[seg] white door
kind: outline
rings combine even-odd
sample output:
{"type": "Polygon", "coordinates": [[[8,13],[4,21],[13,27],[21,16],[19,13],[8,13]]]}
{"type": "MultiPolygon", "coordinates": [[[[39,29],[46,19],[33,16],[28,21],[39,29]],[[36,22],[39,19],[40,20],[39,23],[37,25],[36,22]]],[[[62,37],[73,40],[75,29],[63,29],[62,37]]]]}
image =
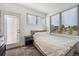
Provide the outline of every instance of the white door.
{"type": "Polygon", "coordinates": [[[3,16],[5,17],[4,18],[6,22],[6,34],[7,44],[11,44],[18,43],[19,42],[18,35],[19,34],[18,31],[18,17],[13,15],[9,15],[7,14],[3,16]]]}

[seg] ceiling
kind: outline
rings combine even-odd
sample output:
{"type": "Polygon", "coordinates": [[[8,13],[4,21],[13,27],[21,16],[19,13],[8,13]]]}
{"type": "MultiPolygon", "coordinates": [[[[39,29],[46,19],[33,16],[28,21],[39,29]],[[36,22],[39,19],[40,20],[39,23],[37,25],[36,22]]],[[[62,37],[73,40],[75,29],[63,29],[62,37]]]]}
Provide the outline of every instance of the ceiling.
{"type": "Polygon", "coordinates": [[[79,4],[75,3],[19,3],[19,5],[23,6],[30,9],[41,12],[47,14],[52,13],[56,13],[64,10],[72,7],[79,4]]]}

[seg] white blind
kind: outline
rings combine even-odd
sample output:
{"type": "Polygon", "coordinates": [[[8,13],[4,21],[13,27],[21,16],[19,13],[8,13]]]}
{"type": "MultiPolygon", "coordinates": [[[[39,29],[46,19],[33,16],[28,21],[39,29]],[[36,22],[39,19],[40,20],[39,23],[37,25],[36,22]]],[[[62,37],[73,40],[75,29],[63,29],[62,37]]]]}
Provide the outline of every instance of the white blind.
{"type": "Polygon", "coordinates": [[[37,21],[38,25],[45,25],[45,18],[41,17],[37,17],[37,18],[38,23],[37,21]]]}
{"type": "Polygon", "coordinates": [[[28,24],[34,24],[32,25],[36,24],[36,16],[30,15],[28,15],[28,24]]]}
{"type": "Polygon", "coordinates": [[[60,22],[59,14],[58,14],[54,16],[51,16],[51,25],[55,26],[59,26],[60,22]]]}
{"type": "Polygon", "coordinates": [[[77,25],[77,19],[78,21],[77,16],[77,7],[74,8],[69,10],[68,10],[62,13],[62,23],[65,27],[77,25]]]}

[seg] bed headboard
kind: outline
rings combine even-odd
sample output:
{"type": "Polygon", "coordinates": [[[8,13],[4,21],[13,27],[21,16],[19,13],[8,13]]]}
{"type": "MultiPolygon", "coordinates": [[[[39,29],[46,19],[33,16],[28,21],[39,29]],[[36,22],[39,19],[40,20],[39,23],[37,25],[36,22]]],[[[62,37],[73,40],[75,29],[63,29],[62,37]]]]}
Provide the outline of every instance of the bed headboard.
{"type": "Polygon", "coordinates": [[[33,35],[38,32],[47,32],[47,30],[31,30],[31,35],[33,35]]]}

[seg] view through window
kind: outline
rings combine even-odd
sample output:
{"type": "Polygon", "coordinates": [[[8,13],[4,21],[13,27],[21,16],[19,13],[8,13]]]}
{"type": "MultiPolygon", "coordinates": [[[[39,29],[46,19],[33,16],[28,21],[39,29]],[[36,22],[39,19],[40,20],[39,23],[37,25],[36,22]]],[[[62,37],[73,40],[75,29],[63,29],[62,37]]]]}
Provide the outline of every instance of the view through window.
{"type": "Polygon", "coordinates": [[[77,7],[72,9],[71,9],[62,13],[62,33],[68,34],[77,35],[78,34],[77,31],[77,24],[78,20],[77,17],[78,19],[77,14],[77,7]]]}
{"type": "Polygon", "coordinates": [[[51,16],[51,32],[55,32],[59,33],[60,31],[60,17],[58,13],[57,15],[53,16],[51,16]]]}
{"type": "Polygon", "coordinates": [[[70,9],[63,12],[61,12],[61,16],[59,15],[60,13],[56,15],[52,16],[51,17],[51,23],[50,28],[51,26],[50,30],[51,28],[51,32],[58,33],[66,34],[73,35],[77,35],[78,33],[77,29],[78,21],[78,16],[77,11],[78,11],[77,7],[70,9]],[[60,17],[61,17],[61,18],[60,19],[60,17]],[[61,25],[60,26],[60,24],[61,24],[61,25]]]}

